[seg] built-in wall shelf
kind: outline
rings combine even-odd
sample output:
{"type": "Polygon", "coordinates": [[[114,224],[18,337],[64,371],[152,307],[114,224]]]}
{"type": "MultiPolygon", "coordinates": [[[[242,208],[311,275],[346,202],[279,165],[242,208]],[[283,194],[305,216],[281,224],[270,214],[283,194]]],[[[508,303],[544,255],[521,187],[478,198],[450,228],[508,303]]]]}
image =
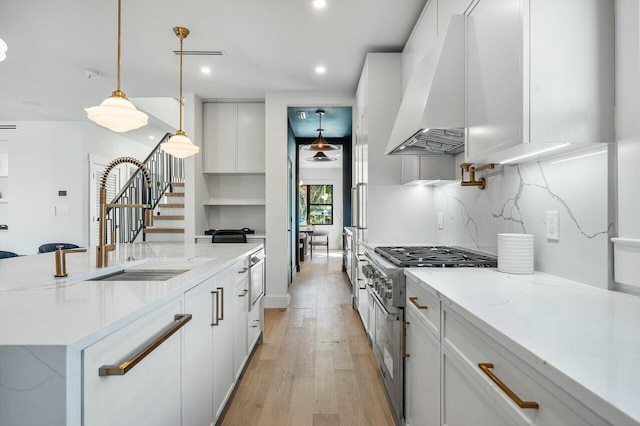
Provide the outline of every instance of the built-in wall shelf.
{"type": "Polygon", "coordinates": [[[265,174],[266,173],[258,172],[253,173],[243,172],[227,172],[207,171],[202,171],[203,174],[210,175],[234,175],[232,176],[244,175],[253,176],[251,175],[260,176],[264,176],[265,174]]]}
{"type": "Polygon", "coordinates": [[[218,199],[212,199],[206,200],[203,204],[206,206],[255,206],[266,205],[266,199],[250,198],[220,198],[218,199]]]}

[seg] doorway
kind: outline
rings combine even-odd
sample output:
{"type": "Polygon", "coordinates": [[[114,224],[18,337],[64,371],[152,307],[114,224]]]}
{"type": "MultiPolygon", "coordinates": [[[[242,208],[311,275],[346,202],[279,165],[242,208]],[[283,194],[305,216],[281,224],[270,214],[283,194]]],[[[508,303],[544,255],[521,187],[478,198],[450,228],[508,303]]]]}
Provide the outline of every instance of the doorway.
{"type": "MultiPolygon", "coordinates": [[[[345,106],[333,107],[327,106],[315,107],[288,107],[289,130],[288,135],[289,158],[295,165],[295,174],[288,178],[294,189],[295,203],[287,207],[294,220],[293,234],[296,242],[293,249],[297,272],[305,258],[308,260],[311,254],[309,244],[302,244],[302,250],[298,238],[301,230],[327,234],[328,249],[342,249],[342,228],[351,225],[351,186],[352,108],[345,106]],[[335,149],[317,151],[307,149],[313,144],[317,142],[320,131],[325,141],[335,149]]],[[[325,247],[319,247],[318,256],[325,256],[325,247]]],[[[324,244],[325,236],[316,241],[324,244]]]]}

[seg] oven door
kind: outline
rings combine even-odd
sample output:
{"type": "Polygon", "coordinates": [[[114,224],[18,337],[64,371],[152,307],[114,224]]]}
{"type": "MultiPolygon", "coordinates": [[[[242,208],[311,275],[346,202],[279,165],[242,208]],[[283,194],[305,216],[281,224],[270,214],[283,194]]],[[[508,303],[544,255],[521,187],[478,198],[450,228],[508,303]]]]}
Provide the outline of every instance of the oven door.
{"type": "Polygon", "coordinates": [[[377,294],[372,291],[371,295],[373,303],[374,323],[375,330],[372,334],[372,344],[380,375],[385,386],[386,393],[393,409],[398,424],[402,424],[400,420],[403,418],[403,360],[401,356],[401,325],[403,312],[400,310],[389,311],[381,301],[377,294]]]}

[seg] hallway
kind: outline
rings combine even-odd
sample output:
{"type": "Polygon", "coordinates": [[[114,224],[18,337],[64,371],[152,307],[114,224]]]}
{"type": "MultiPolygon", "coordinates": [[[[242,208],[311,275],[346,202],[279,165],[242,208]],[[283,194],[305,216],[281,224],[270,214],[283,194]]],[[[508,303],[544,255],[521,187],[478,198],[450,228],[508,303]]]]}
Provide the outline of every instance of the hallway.
{"type": "Polygon", "coordinates": [[[383,386],[378,377],[376,364],[364,330],[357,313],[350,305],[350,288],[346,274],[341,271],[342,252],[331,251],[329,260],[322,254],[304,262],[290,289],[291,301],[289,309],[265,309],[264,343],[257,348],[240,382],[221,424],[225,426],[249,425],[300,426],[342,425],[383,426],[394,424],[384,393],[383,386]]]}

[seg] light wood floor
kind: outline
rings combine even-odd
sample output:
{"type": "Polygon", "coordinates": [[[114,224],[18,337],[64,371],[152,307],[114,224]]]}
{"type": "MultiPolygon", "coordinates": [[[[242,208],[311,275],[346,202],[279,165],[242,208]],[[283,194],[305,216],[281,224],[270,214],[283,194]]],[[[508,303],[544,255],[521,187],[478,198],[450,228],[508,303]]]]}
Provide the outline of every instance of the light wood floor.
{"type": "Polygon", "coordinates": [[[394,424],[381,382],[378,377],[375,361],[357,312],[351,308],[349,280],[341,270],[341,252],[331,252],[328,262],[325,253],[314,253],[313,262],[307,258],[290,289],[292,299],[289,309],[265,309],[264,343],[257,348],[244,374],[222,422],[223,426],[249,425],[334,426],[341,425],[386,426],[394,424]]]}

